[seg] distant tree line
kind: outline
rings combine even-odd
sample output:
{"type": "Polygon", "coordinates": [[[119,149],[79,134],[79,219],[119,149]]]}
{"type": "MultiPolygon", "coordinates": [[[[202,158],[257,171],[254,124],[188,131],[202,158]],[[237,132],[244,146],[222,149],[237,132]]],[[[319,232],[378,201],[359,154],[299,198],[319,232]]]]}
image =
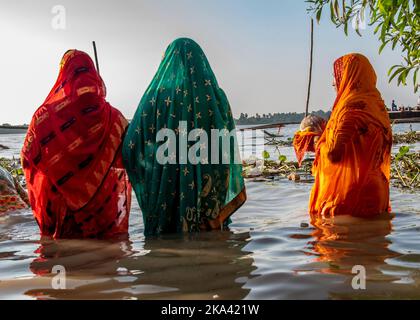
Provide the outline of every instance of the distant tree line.
{"type": "Polygon", "coordinates": [[[9,123],[2,123],[4,124],[0,124],[1,127],[29,127],[29,125],[28,124],[18,125],[13,125],[9,123]]]}
{"type": "MultiPolygon", "coordinates": [[[[241,113],[239,118],[235,120],[238,125],[254,125],[259,124],[282,123],[280,122],[289,123],[300,123],[306,114],[300,113],[292,112],[294,113],[273,113],[275,114],[270,113],[261,115],[258,113],[255,115],[250,116],[246,113],[241,113]]],[[[319,116],[325,119],[329,119],[331,113],[330,111],[326,112],[322,110],[316,111],[311,113],[311,114],[319,116]]]]}

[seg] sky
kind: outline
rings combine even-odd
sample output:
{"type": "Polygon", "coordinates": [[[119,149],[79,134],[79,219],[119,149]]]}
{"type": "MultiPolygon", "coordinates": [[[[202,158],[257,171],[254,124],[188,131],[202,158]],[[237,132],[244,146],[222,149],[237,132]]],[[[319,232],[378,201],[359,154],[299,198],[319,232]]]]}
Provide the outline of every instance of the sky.
{"type": "MultiPolygon", "coordinates": [[[[93,56],[91,41],[96,40],[101,74],[107,86],[107,100],[128,118],[132,117],[143,94],[156,72],[166,47],[176,38],[189,37],[198,42],[203,49],[221,86],[228,96],[235,117],[242,113],[303,112],[305,107],[309,65],[310,19],[305,0],[101,0],[45,0],[41,1],[21,0],[12,1],[0,0],[0,123],[20,124],[29,123],[33,113],[43,102],[56,80],[61,56],[69,49],[80,49],[93,56]],[[57,13],[52,9],[59,4],[65,9],[65,29],[53,28],[53,22],[57,22],[57,13]]],[[[368,26],[360,38],[352,29],[348,38],[330,22],[327,9],[319,25],[315,24],[313,81],[310,110],[331,110],[335,94],[332,85],[332,66],[335,59],[349,52],[360,52],[370,59],[378,75],[378,86],[388,106],[394,98],[398,105],[415,105],[418,97],[414,94],[413,86],[399,87],[394,83],[388,84],[387,72],[389,67],[402,61],[401,52],[385,49],[382,55],[378,54],[379,42],[373,34],[373,28],[368,26]]]]}

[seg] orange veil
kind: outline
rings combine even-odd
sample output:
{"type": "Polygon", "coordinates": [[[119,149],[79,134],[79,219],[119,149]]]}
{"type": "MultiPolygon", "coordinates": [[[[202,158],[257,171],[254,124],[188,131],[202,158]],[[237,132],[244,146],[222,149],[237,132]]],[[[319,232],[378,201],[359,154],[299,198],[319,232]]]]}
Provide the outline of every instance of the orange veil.
{"type": "Polygon", "coordinates": [[[363,217],[371,217],[389,211],[389,188],[392,133],[389,117],[380,93],[376,88],[376,82],[377,78],[374,70],[367,58],[360,54],[349,54],[337,60],[334,64],[334,72],[338,92],[331,116],[326,128],[317,145],[316,157],[313,168],[313,173],[315,180],[310,199],[310,214],[317,216],[331,216],[341,214],[363,217]]]}

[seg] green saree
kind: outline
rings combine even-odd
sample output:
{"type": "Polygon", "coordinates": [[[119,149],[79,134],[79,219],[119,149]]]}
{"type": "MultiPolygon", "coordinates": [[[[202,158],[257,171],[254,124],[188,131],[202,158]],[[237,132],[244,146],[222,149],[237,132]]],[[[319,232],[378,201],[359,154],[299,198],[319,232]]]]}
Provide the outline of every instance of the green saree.
{"type": "Polygon", "coordinates": [[[193,232],[223,228],[229,224],[231,215],[246,201],[246,195],[241,163],[234,130],[235,126],[227,97],[219,86],[207,59],[199,45],[190,39],[183,38],[175,41],[168,47],[156,75],[142,98],[125,137],[123,148],[123,156],[126,168],[142,211],[146,237],[164,233],[193,232]],[[185,143],[189,153],[193,146],[197,147],[193,153],[200,159],[199,163],[189,156],[186,160],[181,149],[185,143]],[[208,135],[208,143],[203,142],[201,135],[190,141],[189,133],[195,129],[208,135]],[[174,138],[161,139],[158,133],[162,128],[164,132],[172,130],[174,138]],[[224,130],[218,137],[219,144],[213,144],[212,135],[215,129],[224,130]],[[229,146],[219,142],[228,135],[229,146]],[[160,162],[162,155],[167,158],[167,163],[160,162]]]}

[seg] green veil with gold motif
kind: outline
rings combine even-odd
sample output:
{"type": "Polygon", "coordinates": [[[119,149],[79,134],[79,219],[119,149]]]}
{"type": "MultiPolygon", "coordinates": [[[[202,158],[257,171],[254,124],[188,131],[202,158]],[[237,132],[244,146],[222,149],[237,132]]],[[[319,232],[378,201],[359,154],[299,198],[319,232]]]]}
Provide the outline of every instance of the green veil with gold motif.
{"type": "Polygon", "coordinates": [[[162,233],[195,232],[202,230],[220,229],[229,223],[229,218],[246,200],[246,194],[236,139],[235,126],[228,100],[224,92],[219,86],[207,59],[199,45],[190,39],[182,38],[173,42],[167,49],[155,76],[141,100],[124,140],[123,151],[124,162],[143,215],[146,236],[157,235],[162,233]],[[195,145],[196,154],[202,160],[198,163],[185,158],[179,148],[182,143],[186,143],[188,150],[195,145]],[[200,135],[197,140],[188,141],[188,134],[193,130],[207,134],[208,142],[202,140],[200,135]],[[172,137],[162,140],[158,132],[173,132],[172,137]],[[213,144],[212,138],[219,129],[218,144],[213,144]],[[167,159],[166,164],[159,160],[162,155],[167,159]],[[228,145],[221,142],[228,135],[228,145]]]}

